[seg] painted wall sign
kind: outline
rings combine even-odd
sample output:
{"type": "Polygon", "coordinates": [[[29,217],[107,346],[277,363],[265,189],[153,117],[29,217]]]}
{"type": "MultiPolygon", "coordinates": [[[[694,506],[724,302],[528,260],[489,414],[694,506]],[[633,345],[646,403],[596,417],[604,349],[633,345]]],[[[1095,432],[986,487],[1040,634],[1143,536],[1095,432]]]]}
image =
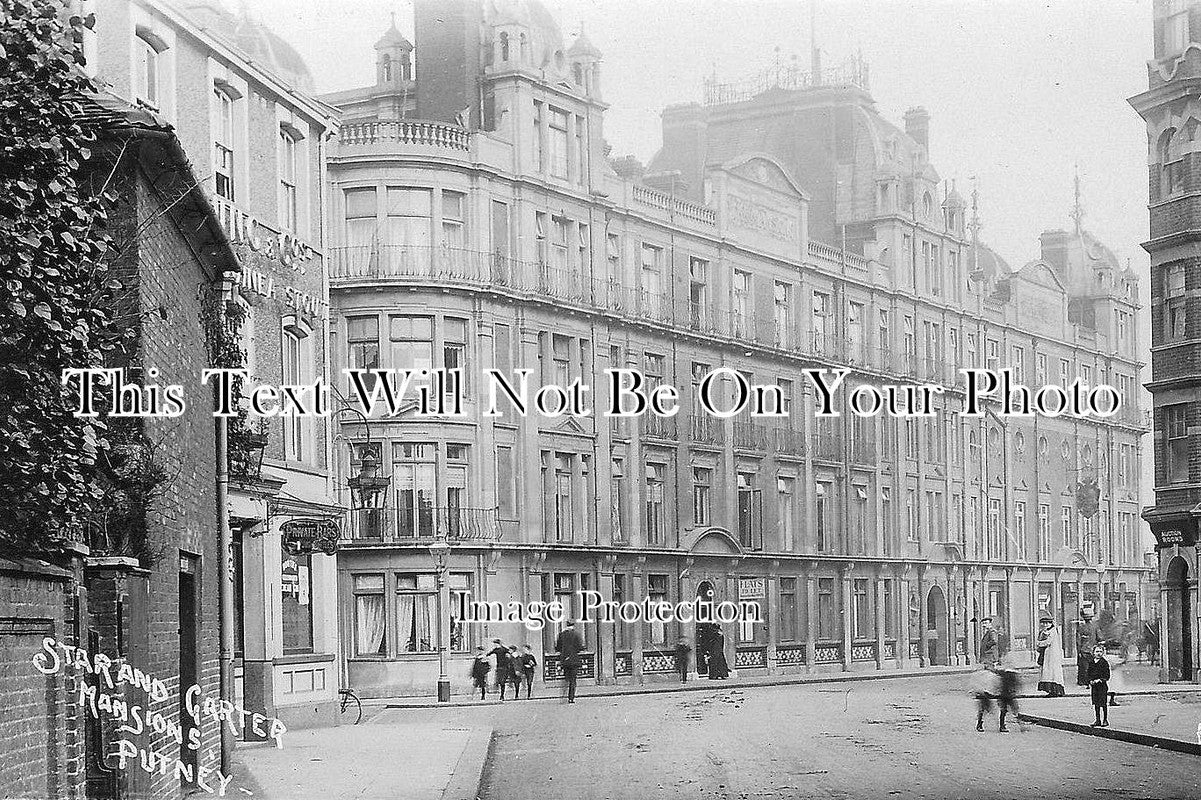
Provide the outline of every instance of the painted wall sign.
{"type": "Polygon", "coordinates": [[[312,247],[289,232],[278,232],[266,226],[251,215],[220,197],[214,197],[214,203],[219,221],[231,242],[236,245],[243,245],[274,260],[291,269],[303,271],[304,263],[313,258],[317,253],[312,247]]]}
{"type": "Polygon", "coordinates": [[[247,265],[243,264],[238,283],[246,291],[264,298],[277,300],[303,314],[313,317],[326,318],[327,304],[321,300],[294,287],[278,285],[273,275],[252,269],[247,265]]]}
{"type": "Polygon", "coordinates": [[[740,578],[738,586],[738,595],[739,599],[763,599],[766,595],[766,579],[761,577],[753,577],[751,578],[740,578]]]}

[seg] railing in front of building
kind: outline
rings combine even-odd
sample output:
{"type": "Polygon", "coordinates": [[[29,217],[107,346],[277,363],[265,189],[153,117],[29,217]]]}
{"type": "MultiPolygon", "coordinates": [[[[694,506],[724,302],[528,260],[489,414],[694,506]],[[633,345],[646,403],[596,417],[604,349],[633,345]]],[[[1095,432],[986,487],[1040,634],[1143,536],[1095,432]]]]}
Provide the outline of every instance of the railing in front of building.
{"type": "MultiPolygon", "coordinates": [[[[564,674],[561,662],[561,657],[557,654],[547,654],[544,659],[544,680],[560,680],[564,678],[564,674]]],[[[579,653],[580,663],[576,678],[596,678],[596,653],[586,652],[579,653]]]]}
{"type": "Polygon", "coordinates": [[[828,664],[841,663],[842,659],[842,649],[843,647],[841,642],[820,642],[815,645],[814,652],[814,664],[828,664]]]}
{"type": "Polygon", "coordinates": [[[690,419],[690,439],[693,443],[701,444],[720,445],[724,440],[724,429],[722,421],[707,414],[693,414],[690,419]]]}
{"type": "Polygon", "coordinates": [[[802,644],[777,645],[775,661],[778,666],[790,666],[803,665],[807,663],[806,645],[802,644]]]}
{"type": "Polygon", "coordinates": [[[854,641],[851,646],[851,661],[874,661],[876,658],[876,642],[854,641]]]}
{"type": "Polygon", "coordinates": [[[487,508],[418,506],[414,509],[389,508],[352,512],[350,538],[354,542],[424,543],[443,537],[452,542],[498,542],[502,533],[498,508],[487,508]]]}
{"type": "Polygon", "coordinates": [[[421,145],[467,151],[470,143],[470,132],[465,128],[440,122],[419,120],[398,120],[392,121],[351,122],[343,124],[340,128],[338,137],[340,144],[347,145],[397,144],[412,145],[421,145]]]}
{"type": "Polygon", "coordinates": [[[734,665],[736,669],[746,669],[767,668],[767,648],[764,646],[741,645],[736,648],[735,653],[734,665]]]}

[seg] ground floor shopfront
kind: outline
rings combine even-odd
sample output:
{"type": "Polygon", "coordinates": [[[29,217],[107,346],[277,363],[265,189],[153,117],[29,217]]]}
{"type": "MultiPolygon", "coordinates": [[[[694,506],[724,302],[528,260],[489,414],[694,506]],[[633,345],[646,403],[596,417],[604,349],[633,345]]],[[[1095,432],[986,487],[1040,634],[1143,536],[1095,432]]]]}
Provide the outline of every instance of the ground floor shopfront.
{"type": "MultiPolygon", "coordinates": [[[[538,680],[555,683],[563,676],[553,644],[561,625],[547,623],[543,628],[519,622],[464,622],[461,611],[470,600],[515,604],[560,600],[578,618],[582,609],[579,591],[592,590],[615,602],[652,600],[675,604],[698,597],[758,603],[763,621],[723,623],[719,641],[733,675],[755,675],[901,669],[976,663],[982,619],[993,617],[1019,662],[1033,660],[1038,619],[1049,616],[1061,627],[1066,655],[1074,655],[1076,626],[1082,607],[1104,612],[1135,629],[1148,610],[1147,569],[1103,569],[1064,565],[987,565],[964,562],[921,562],[892,559],[744,554],[726,530],[710,529],[697,534],[685,552],[453,543],[441,577],[428,546],[388,544],[346,545],[338,553],[339,619],[348,685],[364,696],[432,695],[443,668],[455,693],[469,693],[472,652],[478,644],[491,651],[493,639],[520,646],[530,644],[540,664],[538,680]]],[[[677,680],[676,645],[682,638],[695,654],[710,646],[708,631],[692,622],[604,621],[594,618],[580,627],[586,646],[579,678],[602,685],[677,680]]],[[[689,671],[698,672],[694,656],[689,671]]]]}
{"type": "Polygon", "coordinates": [[[1146,514],[1157,543],[1156,550],[1159,585],[1159,608],[1163,610],[1160,631],[1160,680],[1164,682],[1177,681],[1201,682],[1201,624],[1198,619],[1201,602],[1197,569],[1201,564],[1198,552],[1198,518],[1190,507],[1174,511],[1153,511],[1146,514]]]}

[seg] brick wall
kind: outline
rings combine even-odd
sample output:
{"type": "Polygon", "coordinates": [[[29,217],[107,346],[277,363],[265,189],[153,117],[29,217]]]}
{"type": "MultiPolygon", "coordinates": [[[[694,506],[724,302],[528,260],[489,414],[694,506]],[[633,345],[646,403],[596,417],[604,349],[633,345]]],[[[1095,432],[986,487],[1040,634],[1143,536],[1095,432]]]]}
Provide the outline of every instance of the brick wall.
{"type": "Polygon", "coordinates": [[[81,798],[84,783],[82,721],[71,702],[77,688],[71,671],[46,676],[33,667],[33,656],[41,650],[44,636],[75,643],[75,600],[69,571],[27,563],[20,566],[6,560],[0,566],[0,596],[5,599],[4,616],[0,617],[0,692],[6,707],[0,723],[0,798],[81,798]]]}

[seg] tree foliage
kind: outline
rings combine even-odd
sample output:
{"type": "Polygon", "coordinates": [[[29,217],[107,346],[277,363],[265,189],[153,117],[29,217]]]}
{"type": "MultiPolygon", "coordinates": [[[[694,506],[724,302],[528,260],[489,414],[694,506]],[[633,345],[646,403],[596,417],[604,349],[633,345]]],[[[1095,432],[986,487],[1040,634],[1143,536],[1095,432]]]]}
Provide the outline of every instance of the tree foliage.
{"type": "Polygon", "coordinates": [[[83,62],[76,35],[87,20],[61,18],[61,5],[53,0],[0,0],[0,485],[6,512],[0,516],[0,552],[52,550],[104,507],[102,454],[110,444],[102,419],[78,419],[72,414],[73,396],[61,379],[63,369],[100,366],[122,342],[123,332],[110,315],[119,287],[105,259],[110,245],[104,196],[90,196],[84,170],[98,133],[84,119],[78,98],[93,87],[77,66],[83,62]]]}

